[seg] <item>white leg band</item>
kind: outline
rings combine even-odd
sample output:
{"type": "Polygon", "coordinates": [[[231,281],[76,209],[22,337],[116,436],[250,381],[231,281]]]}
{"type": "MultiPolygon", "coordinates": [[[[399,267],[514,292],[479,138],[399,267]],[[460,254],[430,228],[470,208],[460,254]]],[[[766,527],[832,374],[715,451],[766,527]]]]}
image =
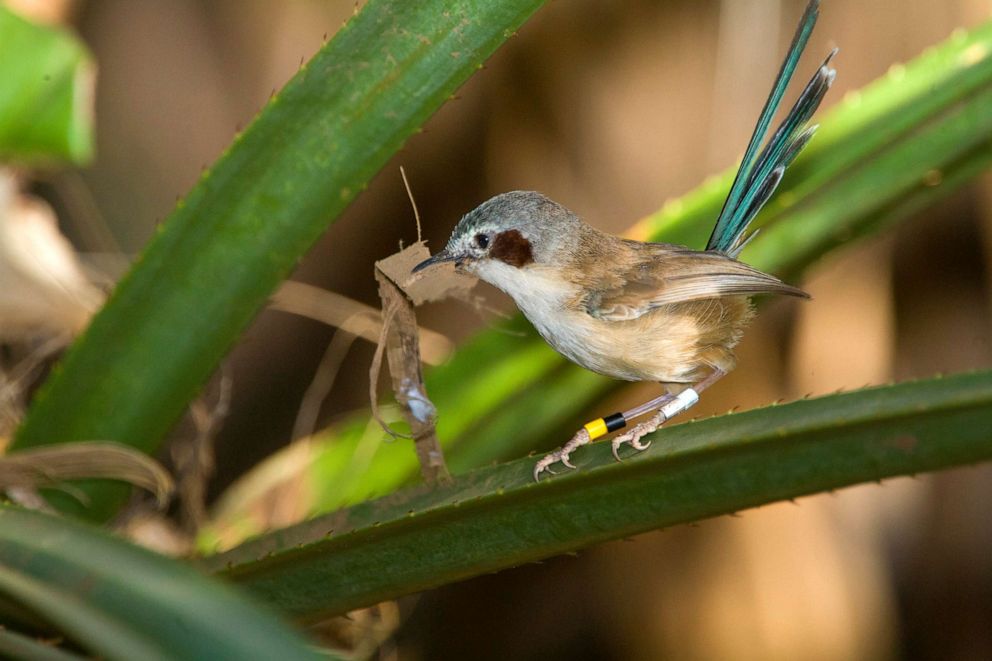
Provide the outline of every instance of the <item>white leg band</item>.
{"type": "Polygon", "coordinates": [[[691,407],[699,401],[699,395],[697,391],[692,388],[687,388],[669,402],[660,408],[660,412],[666,420],[670,419],[675,416],[691,407]]]}

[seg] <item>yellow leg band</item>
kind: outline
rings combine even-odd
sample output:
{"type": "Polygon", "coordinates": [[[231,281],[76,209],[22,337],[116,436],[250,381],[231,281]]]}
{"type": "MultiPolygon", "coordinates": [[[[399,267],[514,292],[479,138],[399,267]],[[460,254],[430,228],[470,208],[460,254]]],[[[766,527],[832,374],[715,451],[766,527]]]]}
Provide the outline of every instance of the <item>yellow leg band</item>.
{"type": "Polygon", "coordinates": [[[605,420],[603,418],[599,418],[584,425],[584,427],[588,432],[591,440],[595,440],[607,434],[608,430],[605,420]]]}

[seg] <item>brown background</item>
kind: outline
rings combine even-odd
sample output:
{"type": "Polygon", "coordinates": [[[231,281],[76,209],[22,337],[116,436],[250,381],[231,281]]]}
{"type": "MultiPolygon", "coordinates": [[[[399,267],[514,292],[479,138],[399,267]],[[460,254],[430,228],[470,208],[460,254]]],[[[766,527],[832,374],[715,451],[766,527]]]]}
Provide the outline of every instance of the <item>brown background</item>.
{"type": "MultiPolygon", "coordinates": [[[[580,555],[468,582],[405,602],[396,652],[402,658],[824,658],[992,658],[992,522],[987,505],[992,476],[988,466],[858,488],[594,548],[580,555]]],[[[437,250],[460,215],[495,193],[518,188],[541,190],[602,228],[617,232],[729,165],[742,151],[803,6],[799,0],[682,0],[610,2],[553,0],[414,137],[304,260],[295,277],[377,305],[371,264],[416,235],[397,168],[406,166],[432,246],[437,250]]],[[[266,101],[353,11],[353,2],[232,0],[92,0],[71,5],[71,19],[93,49],[100,67],[97,101],[99,158],[87,171],[56,176],[48,185],[67,232],[84,252],[137,251],[176,201],[266,101]]],[[[740,368],[702,400],[699,415],[773,400],[980,367],[991,364],[988,263],[992,244],[992,193],[988,177],[883,236],[837,253],[814,268],[802,284],[815,296],[811,304],[782,301],[767,306],[740,349],[740,368]]],[[[235,393],[231,415],[219,439],[216,490],[288,440],[299,401],[332,330],[285,314],[266,312],[258,319],[228,360],[235,393]]],[[[804,78],[829,47],[840,45],[837,80],[826,107],[952,33],[987,19],[992,5],[980,0],[827,0],[798,77],[804,78]]],[[[325,422],[367,405],[366,374],[372,348],[359,342],[350,354],[322,418],[325,422]]],[[[462,339],[484,323],[462,306],[444,304],[423,310],[425,325],[462,339]]],[[[511,310],[505,297],[488,288],[491,303],[511,310]]]]}

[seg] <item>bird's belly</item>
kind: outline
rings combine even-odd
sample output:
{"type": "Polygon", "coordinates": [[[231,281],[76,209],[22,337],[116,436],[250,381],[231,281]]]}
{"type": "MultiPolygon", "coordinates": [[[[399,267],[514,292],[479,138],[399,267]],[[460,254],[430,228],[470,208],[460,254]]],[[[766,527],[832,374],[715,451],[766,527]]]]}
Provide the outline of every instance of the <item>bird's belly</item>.
{"type": "Polygon", "coordinates": [[[621,321],[607,321],[594,318],[581,311],[560,312],[555,315],[531,315],[524,312],[542,336],[562,355],[585,368],[612,378],[634,381],[652,380],[667,383],[685,383],[697,381],[715,368],[728,371],[734,367],[733,347],[737,344],[744,326],[751,317],[750,306],[745,298],[725,298],[662,307],[636,319],[621,321]]]}

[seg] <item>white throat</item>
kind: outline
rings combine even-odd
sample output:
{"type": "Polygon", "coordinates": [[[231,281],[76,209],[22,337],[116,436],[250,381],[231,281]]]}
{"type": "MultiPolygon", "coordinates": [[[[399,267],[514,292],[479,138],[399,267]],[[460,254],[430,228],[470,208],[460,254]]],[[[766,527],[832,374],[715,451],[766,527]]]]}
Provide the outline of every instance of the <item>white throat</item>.
{"type": "Polygon", "coordinates": [[[533,265],[518,268],[494,259],[487,259],[473,264],[473,271],[478,277],[501,290],[512,298],[523,313],[542,332],[555,324],[567,302],[578,294],[578,286],[563,279],[552,268],[533,265]]]}

